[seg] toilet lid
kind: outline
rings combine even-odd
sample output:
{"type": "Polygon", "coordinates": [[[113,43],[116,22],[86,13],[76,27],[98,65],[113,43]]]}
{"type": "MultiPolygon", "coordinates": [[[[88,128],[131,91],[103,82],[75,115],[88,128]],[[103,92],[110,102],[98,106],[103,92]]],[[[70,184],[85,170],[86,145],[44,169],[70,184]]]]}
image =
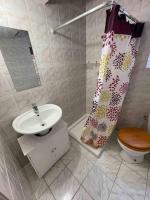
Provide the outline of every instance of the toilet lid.
{"type": "Polygon", "coordinates": [[[143,129],[139,128],[124,128],[122,129],[121,129],[118,135],[118,139],[126,146],[134,150],[141,151],[150,151],[150,134],[143,129]]]}

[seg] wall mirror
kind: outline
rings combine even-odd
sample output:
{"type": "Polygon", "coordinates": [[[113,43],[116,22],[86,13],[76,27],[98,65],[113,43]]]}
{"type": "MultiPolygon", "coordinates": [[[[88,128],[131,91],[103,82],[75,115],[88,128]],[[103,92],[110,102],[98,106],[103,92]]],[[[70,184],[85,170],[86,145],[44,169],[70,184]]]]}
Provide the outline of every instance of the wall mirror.
{"type": "Polygon", "coordinates": [[[18,91],[20,91],[35,87],[41,85],[39,73],[38,72],[33,50],[29,36],[28,32],[23,30],[21,30],[5,27],[0,26],[0,49],[1,53],[9,72],[15,88],[18,91]]]}

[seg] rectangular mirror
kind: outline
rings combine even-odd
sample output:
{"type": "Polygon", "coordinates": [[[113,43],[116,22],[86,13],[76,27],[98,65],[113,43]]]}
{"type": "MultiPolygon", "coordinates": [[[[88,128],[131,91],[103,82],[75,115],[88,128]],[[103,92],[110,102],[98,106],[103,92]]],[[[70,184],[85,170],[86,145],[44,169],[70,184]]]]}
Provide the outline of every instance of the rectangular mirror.
{"type": "Polygon", "coordinates": [[[23,30],[21,30],[5,27],[0,26],[0,49],[6,65],[10,74],[12,80],[15,88],[18,91],[20,91],[32,88],[41,85],[39,73],[38,72],[33,50],[29,36],[28,32],[23,30]]]}

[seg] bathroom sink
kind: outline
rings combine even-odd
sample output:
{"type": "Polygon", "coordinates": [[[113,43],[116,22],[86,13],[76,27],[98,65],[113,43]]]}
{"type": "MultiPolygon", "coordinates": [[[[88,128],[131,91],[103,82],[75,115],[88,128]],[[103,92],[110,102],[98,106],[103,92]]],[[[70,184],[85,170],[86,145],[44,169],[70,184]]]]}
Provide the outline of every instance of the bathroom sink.
{"type": "Polygon", "coordinates": [[[61,119],[62,115],[62,110],[59,106],[52,104],[46,104],[38,107],[39,112],[39,116],[35,114],[33,110],[30,110],[26,112],[15,118],[12,124],[13,127],[15,131],[21,134],[35,134],[44,135],[49,132],[50,129],[61,119]]]}

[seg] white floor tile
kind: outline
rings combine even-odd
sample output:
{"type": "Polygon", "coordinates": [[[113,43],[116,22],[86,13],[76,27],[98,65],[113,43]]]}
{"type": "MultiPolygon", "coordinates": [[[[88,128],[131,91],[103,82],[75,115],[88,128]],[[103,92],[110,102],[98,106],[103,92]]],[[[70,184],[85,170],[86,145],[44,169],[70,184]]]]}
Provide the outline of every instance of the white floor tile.
{"type": "Polygon", "coordinates": [[[121,150],[122,150],[120,146],[117,141],[109,141],[108,145],[107,143],[104,149],[105,150],[103,151],[108,153],[115,158],[121,161],[122,161],[122,159],[120,155],[121,150]]]}
{"type": "Polygon", "coordinates": [[[31,186],[30,182],[26,179],[26,176],[24,172],[24,169],[22,169],[18,171],[19,177],[21,181],[20,181],[22,186],[25,199],[31,200],[35,199],[34,193],[31,186]]]}
{"type": "Polygon", "coordinates": [[[145,200],[150,200],[150,170],[149,168],[148,177],[146,191],[146,195],[145,200]]]}
{"type": "Polygon", "coordinates": [[[82,186],[81,186],[76,194],[72,200],[92,200],[92,199],[82,186]]]}
{"type": "Polygon", "coordinates": [[[33,190],[36,197],[36,198],[40,198],[40,197],[47,188],[48,190],[48,187],[44,179],[43,178],[39,178],[36,174],[34,170],[30,164],[29,164],[25,166],[25,170],[28,178],[31,184],[33,190]]]}
{"type": "Polygon", "coordinates": [[[146,193],[146,195],[145,200],[150,200],[150,179],[147,184],[146,193]]]}
{"type": "Polygon", "coordinates": [[[87,175],[89,171],[92,168],[93,164],[83,155],[79,155],[81,156],[75,156],[73,160],[71,161],[67,167],[68,167],[76,178],[81,182],[82,182],[87,175]]]}
{"type": "Polygon", "coordinates": [[[13,199],[18,200],[24,200],[24,194],[22,190],[21,184],[20,183],[16,176],[13,176],[11,173],[9,176],[9,182],[13,198],[13,199]]]}
{"type": "Polygon", "coordinates": [[[108,200],[133,200],[129,195],[122,190],[119,186],[115,184],[113,187],[112,191],[108,200]]]}
{"type": "Polygon", "coordinates": [[[61,162],[63,161],[58,161],[44,176],[44,178],[47,184],[50,185],[61,172],[65,167],[65,165],[61,162]]]}
{"type": "Polygon", "coordinates": [[[123,164],[125,164],[127,166],[132,170],[136,172],[139,176],[141,176],[146,179],[147,178],[148,170],[150,166],[150,161],[149,161],[145,159],[143,163],[137,164],[130,164],[124,161],[123,160],[123,164]]]}
{"type": "Polygon", "coordinates": [[[150,179],[150,169],[149,167],[148,176],[149,181],[150,179]]]}
{"type": "Polygon", "coordinates": [[[52,194],[48,188],[42,195],[39,199],[36,200],[55,200],[52,194]]]}
{"type": "Polygon", "coordinates": [[[121,187],[122,189],[123,190],[128,194],[135,200],[144,200],[146,185],[146,179],[142,176],[138,174],[134,171],[127,167],[126,165],[122,164],[117,177],[115,183],[121,187]]]}
{"type": "Polygon", "coordinates": [[[72,145],[70,149],[62,158],[61,161],[66,165],[70,163],[73,158],[77,155],[80,155],[81,153],[77,151],[76,150],[72,145]]]}
{"type": "Polygon", "coordinates": [[[70,140],[72,145],[69,151],[64,155],[62,159],[55,164],[47,173],[43,178],[39,179],[34,170],[29,163],[25,168],[26,172],[37,200],[104,200],[150,200],[150,169],[148,174],[148,171],[150,166],[149,157],[147,156],[144,163],[140,164],[129,164],[121,160],[120,153],[121,149],[116,140],[110,141],[105,148],[100,158],[97,159],[95,156],[90,153],[77,142],[73,139],[70,140]],[[148,186],[146,188],[146,181],[148,186]],[[147,173],[148,177],[148,183],[147,180],[147,173]],[[48,184],[50,188],[49,191],[48,184]]]}
{"type": "Polygon", "coordinates": [[[107,174],[108,177],[112,179],[112,181],[114,181],[119,170],[121,163],[122,162],[106,152],[102,152],[104,153],[101,155],[99,159],[98,158],[95,164],[97,166],[106,174],[107,174]]]}
{"type": "Polygon", "coordinates": [[[72,145],[75,149],[76,151],[80,152],[80,154],[86,155],[84,156],[92,162],[95,163],[97,159],[97,157],[90,152],[84,147],[79,144],[79,142],[78,142],[74,139],[71,137],[70,136],[70,140],[72,145]]]}
{"type": "Polygon", "coordinates": [[[106,176],[99,168],[100,167],[94,166],[86,178],[83,183],[83,185],[86,190],[95,200],[107,200],[111,191],[111,189],[113,185],[113,181],[106,176]]]}
{"type": "Polygon", "coordinates": [[[78,181],[74,178],[70,171],[66,168],[65,168],[61,173],[55,180],[50,187],[50,188],[56,199],[57,200],[71,200],[77,191],[80,185],[78,181]]]}

